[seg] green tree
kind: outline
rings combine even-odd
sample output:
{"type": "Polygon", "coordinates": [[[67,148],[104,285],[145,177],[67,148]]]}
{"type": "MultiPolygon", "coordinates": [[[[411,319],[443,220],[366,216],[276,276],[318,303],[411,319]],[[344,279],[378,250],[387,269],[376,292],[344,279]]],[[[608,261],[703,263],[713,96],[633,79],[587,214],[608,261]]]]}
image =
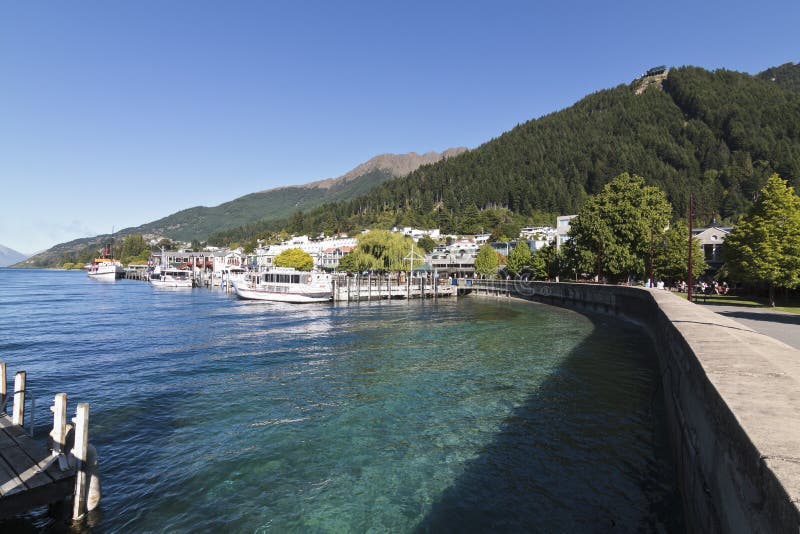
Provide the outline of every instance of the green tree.
{"type": "Polygon", "coordinates": [[[308,271],[312,269],[313,265],[313,259],[311,255],[299,248],[291,248],[285,250],[276,256],[273,261],[274,265],[278,267],[288,267],[303,271],[308,271]]]}
{"type": "Polygon", "coordinates": [[[427,235],[424,235],[418,239],[417,245],[421,248],[427,253],[429,253],[436,248],[437,244],[432,238],[427,235]]]}
{"type": "Polygon", "coordinates": [[[410,253],[413,242],[410,238],[387,230],[372,230],[357,237],[356,251],[372,256],[375,260],[373,268],[399,271],[408,269],[409,264],[404,258],[410,253]]]}
{"type": "Polygon", "coordinates": [[[377,259],[370,255],[360,251],[355,250],[340,259],[339,266],[339,271],[358,272],[373,270],[379,268],[377,259]]]}
{"type": "Polygon", "coordinates": [[[534,252],[531,265],[531,270],[532,276],[536,279],[553,279],[565,273],[566,269],[563,254],[559,251],[554,243],[549,244],[534,252]]]}
{"type": "Polygon", "coordinates": [[[129,258],[135,257],[140,255],[144,252],[150,249],[141,234],[133,234],[125,237],[122,244],[120,254],[124,262],[129,258]]]}
{"type": "Polygon", "coordinates": [[[651,239],[660,238],[668,224],[671,208],[664,192],[656,187],[646,186],[643,177],[623,173],[604,186],[601,192],[587,200],[577,217],[570,222],[571,251],[582,270],[591,271],[593,262],[598,278],[607,275],[613,280],[632,275],[645,275],[651,239]]]}
{"type": "Polygon", "coordinates": [[[507,261],[507,267],[509,271],[516,276],[518,276],[527,268],[531,267],[532,256],[530,248],[526,240],[520,239],[514,248],[509,253],[507,261]]]}
{"type": "Polygon", "coordinates": [[[496,251],[488,244],[484,244],[480,248],[475,260],[475,270],[479,275],[486,276],[493,276],[497,271],[499,264],[499,262],[496,251]]]}
{"type": "MultiPolygon", "coordinates": [[[[659,238],[654,243],[653,269],[655,278],[667,278],[673,280],[686,280],[688,276],[688,238],[689,232],[687,223],[683,221],[677,221],[659,238]]],[[[692,258],[694,274],[700,274],[707,270],[708,266],[705,261],[702,246],[699,240],[693,239],[693,247],[692,258]]]]}
{"type": "Polygon", "coordinates": [[[800,201],[790,186],[776,174],[773,174],[761,190],[757,201],[726,238],[723,247],[726,266],[731,274],[745,281],[769,284],[769,305],[775,307],[775,288],[793,288],[800,285],[800,201]]]}

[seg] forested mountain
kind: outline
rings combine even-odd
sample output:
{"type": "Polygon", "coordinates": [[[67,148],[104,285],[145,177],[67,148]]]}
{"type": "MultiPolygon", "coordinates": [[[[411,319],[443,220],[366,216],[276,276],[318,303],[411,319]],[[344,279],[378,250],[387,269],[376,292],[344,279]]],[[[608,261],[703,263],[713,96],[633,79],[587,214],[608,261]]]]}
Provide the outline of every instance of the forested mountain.
{"type": "MultiPolygon", "coordinates": [[[[213,207],[198,206],[184,210],[152,222],[118,231],[116,237],[138,234],[161,236],[180,241],[205,240],[209,234],[267,218],[271,220],[287,217],[297,210],[306,210],[325,203],[352,199],[395,177],[405,175],[421,166],[463,153],[467,148],[450,148],[441,153],[436,152],[399,154],[381,154],[361,164],[342,176],[313,182],[304,185],[283,187],[250,194],[213,207]]],[[[85,262],[91,260],[102,245],[113,238],[109,235],[100,235],[59,244],[26,260],[21,266],[34,267],[46,267],[57,266],[65,262],[85,262]]]]}
{"type": "Polygon", "coordinates": [[[158,234],[180,241],[203,240],[211,233],[266,218],[275,219],[287,217],[297,210],[307,210],[325,203],[352,199],[395,177],[407,174],[422,165],[434,163],[444,158],[465,152],[465,148],[453,148],[440,153],[430,152],[423,154],[385,154],[377,156],[362,164],[340,177],[312,182],[304,185],[283,187],[249,194],[214,207],[196,207],[180,211],[162,219],[125,231],[129,233],[158,234]]]}
{"type": "Polygon", "coordinates": [[[770,68],[756,75],[762,79],[773,82],[785,88],[800,92],[800,63],[787,63],[780,66],[770,68]]]}
{"type": "Polygon", "coordinates": [[[548,214],[577,212],[587,194],[595,193],[621,172],[637,173],[665,191],[677,217],[687,213],[690,191],[694,194],[700,218],[732,221],[750,205],[770,174],[776,172],[797,186],[800,179],[800,93],[787,88],[797,67],[784,65],[771,77],[764,73],[757,76],[725,70],[711,72],[697,67],[672,68],[663,83],[652,84],[639,95],[636,90],[648,79],[591,94],[569,108],[520,125],[473,150],[395,179],[354,200],[329,204],[287,219],[261,222],[214,235],[210,240],[220,243],[247,240],[261,232],[283,228],[293,232],[350,231],[376,225],[387,227],[398,224],[441,227],[446,232],[471,232],[480,227],[489,232],[510,213],[532,221],[548,214]]]}

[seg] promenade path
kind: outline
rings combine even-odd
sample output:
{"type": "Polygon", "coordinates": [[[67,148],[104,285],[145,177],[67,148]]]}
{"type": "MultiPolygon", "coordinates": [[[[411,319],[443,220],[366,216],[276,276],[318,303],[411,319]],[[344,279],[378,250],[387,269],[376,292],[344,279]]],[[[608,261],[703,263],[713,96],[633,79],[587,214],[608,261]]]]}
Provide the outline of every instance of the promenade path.
{"type": "Polygon", "coordinates": [[[697,305],[704,306],[714,312],[737,321],[759,333],[766,335],[783,342],[795,348],[800,349],[800,314],[770,310],[766,308],[724,305],[698,302],[697,305]]]}

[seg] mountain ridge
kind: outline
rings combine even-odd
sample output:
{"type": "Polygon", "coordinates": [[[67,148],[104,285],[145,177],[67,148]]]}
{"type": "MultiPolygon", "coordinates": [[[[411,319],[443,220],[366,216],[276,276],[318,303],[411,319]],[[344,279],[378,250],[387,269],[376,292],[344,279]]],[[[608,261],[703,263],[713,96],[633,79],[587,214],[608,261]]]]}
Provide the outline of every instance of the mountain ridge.
{"type": "Polygon", "coordinates": [[[210,239],[217,244],[248,241],[259,234],[282,228],[298,233],[338,230],[347,232],[376,225],[380,227],[405,226],[438,227],[451,234],[503,229],[510,219],[525,221],[553,219],[555,214],[576,213],[587,195],[596,193],[615,176],[623,172],[636,173],[666,192],[676,216],[686,217],[690,192],[697,206],[703,206],[702,218],[732,222],[753,203],[768,175],[775,172],[800,187],[800,93],[790,84],[799,70],[796,64],[785,64],[769,78],[722,69],[712,71],[692,66],[671,68],[662,82],[640,92],[642,78],[590,94],[571,106],[521,124],[474,149],[387,182],[359,198],[310,210],[303,218],[266,221],[213,234],[210,239]]]}
{"type": "Polygon", "coordinates": [[[157,220],[117,231],[114,235],[106,234],[76,239],[56,245],[21,262],[20,267],[49,266],[63,262],[65,257],[71,256],[70,261],[79,261],[89,255],[86,249],[92,247],[97,248],[114,237],[121,237],[134,234],[144,234],[148,239],[164,237],[180,241],[203,240],[211,233],[262,219],[266,216],[287,217],[294,212],[315,207],[325,202],[346,200],[364,193],[386,181],[420,167],[468,151],[465,147],[448,148],[440,154],[436,152],[397,154],[380,154],[358,165],[340,177],[323,179],[299,185],[282,186],[244,195],[212,207],[197,206],[184,209],[157,220]]]}
{"type": "Polygon", "coordinates": [[[29,255],[22,253],[10,248],[0,244],[0,267],[4,267],[12,265],[20,262],[25,260],[29,255]]]}

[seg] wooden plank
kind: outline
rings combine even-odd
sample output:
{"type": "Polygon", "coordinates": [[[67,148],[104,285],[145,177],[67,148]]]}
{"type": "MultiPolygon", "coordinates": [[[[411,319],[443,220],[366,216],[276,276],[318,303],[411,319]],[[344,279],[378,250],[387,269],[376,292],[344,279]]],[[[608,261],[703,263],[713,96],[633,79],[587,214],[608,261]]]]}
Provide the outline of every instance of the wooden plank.
{"type": "Polygon", "coordinates": [[[33,508],[64,500],[72,494],[74,483],[74,476],[55,483],[29,490],[19,492],[0,498],[0,518],[6,518],[15,516],[28,511],[33,508]]]}
{"type": "Polygon", "coordinates": [[[25,489],[23,482],[19,478],[11,467],[0,457],[0,501],[6,497],[6,496],[21,492],[25,489]]]}
{"type": "Polygon", "coordinates": [[[17,446],[16,442],[5,430],[0,428],[0,449],[2,449],[11,446],[17,446]]]}
{"type": "Polygon", "coordinates": [[[33,459],[20,447],[10,447],[0,451],[0,455],[13,470],[20,480],[24,483],[26,488],[36,488],[53,482],[53,479],[45,472],[41,472],[39,463],[33,459]]]}
{"type": "MultiPolygon", "coordinates": [[[[6,432],[23,451],[30,457],[33,462],[42,469],[51,456],[50,452],[24,433],[21,427],[12,424],[8,417],[0,417],[0,431],[6,432]]],[[[59,480],[74,476],[75,471],[74,467],[66,471],[61,471],[56,463],[46,469],[47,474],[54,480],[59,480]]]]}

